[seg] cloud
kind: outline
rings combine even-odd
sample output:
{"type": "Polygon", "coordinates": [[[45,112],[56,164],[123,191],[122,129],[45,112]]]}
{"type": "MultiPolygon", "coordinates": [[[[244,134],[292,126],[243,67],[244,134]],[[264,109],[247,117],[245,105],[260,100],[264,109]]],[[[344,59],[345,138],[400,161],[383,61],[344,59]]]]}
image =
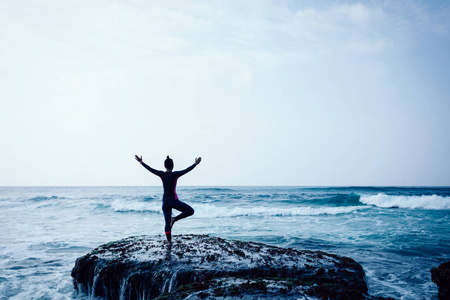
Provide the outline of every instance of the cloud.
{"type": "Polygon", "coordinates": [[[238,74],[234,76],[233,75],[233,79],[239,82],[246,83],[250,83],[253,79],[253,72],[249,70],[244,70],[238,74]]]}
{"type": "Polygon", "coordinates": [[[335,9],[335,11],[343,15],[356,24],[367,24],[375,18],[379,11],[376,9],[371,8],[360,3],[355,3],[351,4],[338,5],[335,9]]]}
{"type": "Polygon", "coordinates": [[[393,48],[393,42],[386,39],[372,39],[364,40],[363,38],[359,38],[361,39],[350,40],[347,42],[347,46],[346,48],[351,51],[354,51],[360,53],[371,54],[375,54],[380,53],[393,48]]]}

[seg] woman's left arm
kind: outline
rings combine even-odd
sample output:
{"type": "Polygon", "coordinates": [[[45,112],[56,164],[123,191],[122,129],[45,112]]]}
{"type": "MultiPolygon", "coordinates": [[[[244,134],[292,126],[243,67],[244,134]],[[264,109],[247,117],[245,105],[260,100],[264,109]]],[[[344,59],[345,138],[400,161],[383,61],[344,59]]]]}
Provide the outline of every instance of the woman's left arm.
{"type": "Polygon", "coordinates": [[[201,161],[201,157],[197,157],[199,158],[195,158],[195,163],[186,169],[181,171],[176,172],[179,173],[176,175],[181,176],[187,173],[196,167],[201,161]]]}

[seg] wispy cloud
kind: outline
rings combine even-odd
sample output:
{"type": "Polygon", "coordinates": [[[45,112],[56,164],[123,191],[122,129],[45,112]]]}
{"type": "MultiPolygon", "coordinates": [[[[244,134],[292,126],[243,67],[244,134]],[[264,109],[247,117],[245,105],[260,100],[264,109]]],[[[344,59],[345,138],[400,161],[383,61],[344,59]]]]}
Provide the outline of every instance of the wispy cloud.
{"type": "MultiPolygon", "coordinates": [[[[450,26],[448,18],[450,6],[442,5],[437,8],[431,8],[425,4],[411,1],[406,5],[397,1],[377,2],[334,3],[318,7],[288,7],[277,1],[245,2],[200,2],[196,1],[170,2],[133,2],[118,1],[107,3],[93,1],[88,10],[72,2],[72,11],[65,11],[58,19],[58,25],[52,32],[48,29],[52,21],[60,12],[61,4],[54,7],[52,3],[34,4],[34,9],[22,12],[26,17],[22,19],[21,25],[30,28],[30,34],[47,35],[47,39],[68,45],[81,54],[96,55],[99,60],[111,58],[129,61],[141,61],[164,60],[171,57],[181,60],[188,59],[203,61],[217,71],[235,67],[239,69],[242,63],[250,67],[256,65],[268,66],[288,62],[310,62],[327,54],[329,49],[344,53],[349,50],[365,55],[381,54],[400,45],[397,40],[414,43],[414,34],[448,34],[450,26]]],[[[9,40],[22,35],[17,27],[18,23],[10,21],[9,40]]],[[[12,10],[18,9],[12,5],[12,10]]]]}

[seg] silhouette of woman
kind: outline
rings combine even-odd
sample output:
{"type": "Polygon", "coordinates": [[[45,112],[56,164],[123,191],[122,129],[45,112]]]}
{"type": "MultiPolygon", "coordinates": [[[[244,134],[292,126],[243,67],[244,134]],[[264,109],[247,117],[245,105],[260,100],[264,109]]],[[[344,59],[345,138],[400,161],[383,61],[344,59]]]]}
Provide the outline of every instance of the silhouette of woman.
{"type": "Polygon", "coordinates": [[[168,155],[164,163],[166,172],[153,169],[142,161],[142,157],[135,155],[135,159],[143,166],[152,173],[160,177],[162,181],[164,192],[162,202],[162,208],[165,220],[165,233],[170,246],[171,244],[171,230],[174,223],[182,219],[190,216],[194,214],[194,209],[187,204],[179,200],[176,191],[176,186],[178,178],[195,168],[201,161],[201,157],[195,158],[195,163],[183,171],[173,171],[174,164],[172,159],[168,155]],[[172,208],[182,212],[177,216],[172,218],[172,208]]]}

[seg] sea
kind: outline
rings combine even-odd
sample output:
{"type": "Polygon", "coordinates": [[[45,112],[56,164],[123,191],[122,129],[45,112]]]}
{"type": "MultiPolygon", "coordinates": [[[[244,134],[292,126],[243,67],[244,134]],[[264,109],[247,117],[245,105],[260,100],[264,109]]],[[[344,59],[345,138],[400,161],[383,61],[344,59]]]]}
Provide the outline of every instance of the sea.
{"type": "MultiPolygon", "coordinates": [[[[430,269],[450,260],[450,187],[243,187],[187,187],[179,186],[177,190],[179,198],[193,207],[196,214],[176,223],[173,228],[174,240],[177,234],[203,234],[236,240],[259,242],[282,247],[323,251],[353,258],[364,268],[370,295],[406,299],[437,299],[437,287],[431,280],[430,269]]],[[[128,187],[0,187],[0,299],[88,299],[83,295],[77,295],[74,289],[71,274],[76,259],[102,244],[132,236],[143,235],[159,235],[164,239],[164,222],[161,208],[162,186],[128,187]]]]}

